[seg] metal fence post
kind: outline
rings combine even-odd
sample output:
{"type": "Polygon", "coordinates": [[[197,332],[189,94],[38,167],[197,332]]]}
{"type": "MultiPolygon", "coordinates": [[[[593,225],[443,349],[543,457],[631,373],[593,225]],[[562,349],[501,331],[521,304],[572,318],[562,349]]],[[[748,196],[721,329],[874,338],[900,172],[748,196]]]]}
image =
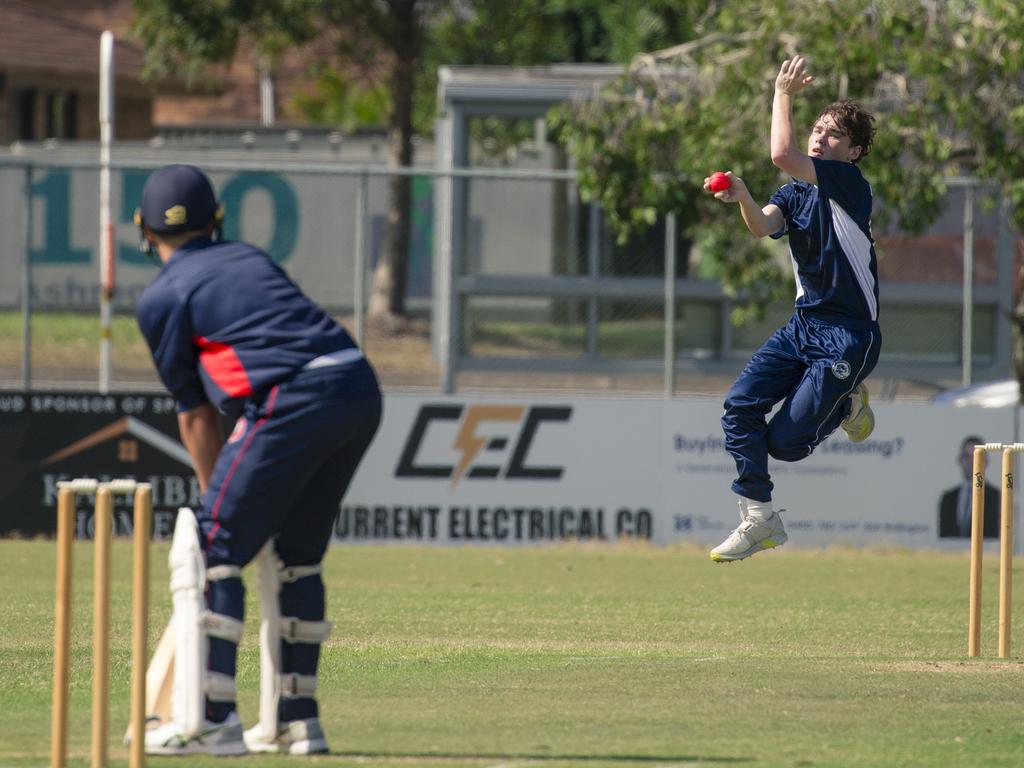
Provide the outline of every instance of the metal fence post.
{"type": "Polygon", "coordinates": [[[27,392],[30,388],[32,378],[31,363],[31,330],[32,310],[31,303],[32,281],[32,245],[33,223],[32,209],[33,175],[32,165],[28,163],[25,167],[25,178],[23,203],[24,213],[24,243],[21,285],[22,333],[22,389],[27,392]]]}
{"type": "Polygon", "coordinates": [[[368,178],[366,172],[360,172],[357,181],[357,192],[355,220],[353,307],[353,320],[355,339],[361,349],[364,345],[364,324],[366,280],[366,253],[368,210],[368,178]]]}
{"type": "MultiPolygon", "coordinates": [[[[597,201],[592,201],[589,206],[588,233],[588,277],[596,279],[600,275],[601,227],[601,212],[597,201]]],[[[586,349],[587,356],[596,357],[598,352],[597,346],[598,307],[596,298],[589,298],[587,302],[586,349]]]]}
{"type": "MultiPolygon", "coordinates": [[[[995,316],[994,362],[997,367],[1003,370],[1014,371],[1014,324],[1015,304],[1014,287],[1016,280],[1016,270],[1010,226],[1010,212],[1009,197],[1001,186],[996,192],[997,230],[996,242],[997,284],[1000,288],[998,308],[995,316]]],[[[1015,437],[1015,442],[1019,441],[1019,437],[1015,437]]]]}
{"type": "Polygon", "coordinates": [[[665,239],[664,250],[665,255],[664,344],[664,383],[666,399],[672,399],[675,391],[675,362],[676,354],[675,331],[676,285],[676,214],[670,211],[666,216],[664,234],[665,239]]]}
{"type": "Polygon", "coordinates": [[[971,184],[965,187],[963,247],[964,252],[963,263],[963,298],[962,321],[962,384],[967,387],[972,381],[973,355],[973,294],[974,272],[974,205],[975,187],[971,184]]]}
{"type": "Polygon", "coordinates": [[[464,164],[466,158],[458,154],[466,132],[465,118],[458,109],[452,109],[449,114],[439,120],[436,133],[437,182],[436,186],[437,226],[435,251],[436,265],[434,316],[436,350],[440,371],[440,389],[443,394],[455,393],[461,335],[460,297],[455,285],[459,275],[459,254],[464,240],[461,232],[455,230],[456,211],[465,212],[465,189],[456,180],[455,168],[464,164]]]}

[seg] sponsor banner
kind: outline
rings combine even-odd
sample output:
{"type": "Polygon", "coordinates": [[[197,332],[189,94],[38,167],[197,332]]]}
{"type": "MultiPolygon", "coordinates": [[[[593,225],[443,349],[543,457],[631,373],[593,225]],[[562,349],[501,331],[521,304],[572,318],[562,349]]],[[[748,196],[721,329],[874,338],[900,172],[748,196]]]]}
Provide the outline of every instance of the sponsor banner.
{"type": "MultiPolygon", "coordinates": [[[[785,509],[783,519],[792,545],[893,545],[911,547],[966,548],[965,530],[948,525],[940,531],[942,499],[969,493],[970,461],[961,459],[963,439],[974,436],[989,442],[1015,442],[1013,409],[960,408],[926,404],[871,403],[876,416],[876,429],[864,443],[851,443],[840,429],[815,449],[811,456],[794,464],[770,460],[769,467],[774,485],[773,502],[776,509],[785,509]]],[[[677,400],[666,404],[667,447],[663,474],[671,538],[686,537],[714,546],[738,523],[738,508],[729,488],[735,476],[735,463],[725,452],[720,424],[721,406],[677,400]]],[[[987,479],[999,487],[999,457],[992,457],[987,479]]],[[[998,516],[998,507],[991,504],[986,516],[998,516]]]]}
{"type": "MultiPolygon", "coordinates": [[[[383,427],[357,475],[337,522],[335,540],[347,542],[408,540],[468,543],[511,543],[639,537],[662,545],[687,539],[713,547],[739,523],[737,499],[730,489],[736,464],[723,446],[720,400],[624,400],[525,398],[433,398],[390,396],[383,427]]],[[[875,403],[878,426],[868,441],[854,445],[840,429],[800,463],[770,461],[776,508],[783,508],[791,546],[870,545],[966,549],[965,506],[951,512],[948,501],[969,495],[970,463],[963,458],[962,444],[967,437],[994,442],[1014,442],[1014,409],[955,408],[926,404],[875,403]]],[[[992,468],[988,480],[998,486],[998,469],[992,468]]],[[[990,499],[988,518],[999,514],[990,499]]]]}
{"type": "MultiPolygon", "coordinates": [[[[28,393],[0,393],[0,535],[31,535],[52,534],[55,528],[58,481],[88,476],[97,479],[132,478],[153,484],[154,538],[169,538],[179,506],[198,507],[200,494],[188,455],[178,438],[176,408],[171,397],[148,394],[89,394],[66,392],[36,392],[28,393]]],[[[95,495],[79,495],[75,529],[78,538],[92,538],[95,495]]],[[[132,529],[131,506],[126,498],[115,494],[115,535],[129,535],[132,529]]]]}
{"type": "MultiPolygon", "coordinates": [[[[565,541],[597,542],[637,539],[663,544],[684,540],[714,546],[738,523],[736,498],[730,489],[736,466],[723,448],[720,401],[524,397],[388,395],[381,430],[356,475],[334,523],[336,543],[403,542],[458,544],[534,545],[565,541]]],[[[791,546],[885,545],[966,550],[969,527],[970,442],[1013,442],[1014,409],[956,408],[936,405],[877,403],[877,429],[865,443],[851,444],[840,430],[800,463],[771,462],[776,508],[782,508],[791,546]]],[[[131,477],[153,483],[156,539],[170,536],[177,508],[201,503],[187,453],[178,440],[175,406],[169,396],[36,392],[0,395],[0,534],[45,535],[54,531],[57,481],[79,477],[131,477]]],[[[999,463],[995,457],[989,470],[988,520],[998,515],[999,463]]],[[[77,535],[91,537],[93,498],[79,500],[77,535]]],[[[119,498],[115,528],[120,535],[131,531],[130,508],[119,498]]]]}
{"type": "Polygon", "coordinates": [[[568,540],[605,541],[629,538],[653,539],[660,500],[658,432],[661,409],[653,402],[508,398],[435,398],[388,396],[382,427],[351,487],[335,525],[335,539],[340,542],[393,541],[518,544],[568,540]]]}

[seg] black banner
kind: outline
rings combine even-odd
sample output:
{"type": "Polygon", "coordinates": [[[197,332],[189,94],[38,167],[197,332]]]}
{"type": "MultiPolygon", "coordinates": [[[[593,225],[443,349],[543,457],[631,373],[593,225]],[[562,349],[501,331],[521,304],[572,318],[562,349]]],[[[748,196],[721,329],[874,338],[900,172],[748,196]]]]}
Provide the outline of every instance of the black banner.
{"type": "MultiPolygon", "coordinates": [[[[55,531],[57,482],[84,476],[98,479],[131,478],[153,484],[154,538],[164,538],[171,535],[178,507],[198,507],[200,494],[187,452],[179,440],[175,401],[166,395],[127,393],[106,394],[32,391],[28,393],[0,392],[0,535],[49,535],[55,531]]],[[[92,516],[95,500],[92,495],[79,497],[76,530],[77,538],[90,538],[93,530],[92,516]]],[[[115,535],[128,535],[132,529],[130,501],[115,495],[115,535]]]]}

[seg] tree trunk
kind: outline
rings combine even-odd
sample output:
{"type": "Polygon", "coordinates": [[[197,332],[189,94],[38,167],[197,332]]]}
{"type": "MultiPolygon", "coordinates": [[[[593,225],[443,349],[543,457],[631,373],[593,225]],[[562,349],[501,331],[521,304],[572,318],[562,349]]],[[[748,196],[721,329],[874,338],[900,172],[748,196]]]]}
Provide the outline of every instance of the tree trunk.
{"type": "MultiPolygon", "coordinates": [[[[367,314],[368,321],[387,324],[397,322],[404,318],[408,267],[408,257],[411,234],[411,177],[394,175],[388,181],[387,213],[382,251],[375,270],[367,314]]],[[[390,81],[393,106],[389,121],[389,168],[410,167],[413,160],[413,98],[415,82],[415,70],[419,55],[418,24],[415,0],[398,0],[391,5],[394,24],[392,52],[394,56],[390,81]]]]}

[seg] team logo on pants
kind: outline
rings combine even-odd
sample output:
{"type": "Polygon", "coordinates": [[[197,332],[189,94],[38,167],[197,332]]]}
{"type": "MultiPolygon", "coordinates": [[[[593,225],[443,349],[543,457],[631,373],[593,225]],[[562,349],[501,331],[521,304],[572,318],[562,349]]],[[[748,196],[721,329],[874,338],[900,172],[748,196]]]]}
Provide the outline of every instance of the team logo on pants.
{"type": "Polygon", "coordinates": [[[837,379],[844,380],[848,378],[851,372],[851,366],[846,360],[840,360],[833,363],[831,367],[832,373],[837,379]]]}

